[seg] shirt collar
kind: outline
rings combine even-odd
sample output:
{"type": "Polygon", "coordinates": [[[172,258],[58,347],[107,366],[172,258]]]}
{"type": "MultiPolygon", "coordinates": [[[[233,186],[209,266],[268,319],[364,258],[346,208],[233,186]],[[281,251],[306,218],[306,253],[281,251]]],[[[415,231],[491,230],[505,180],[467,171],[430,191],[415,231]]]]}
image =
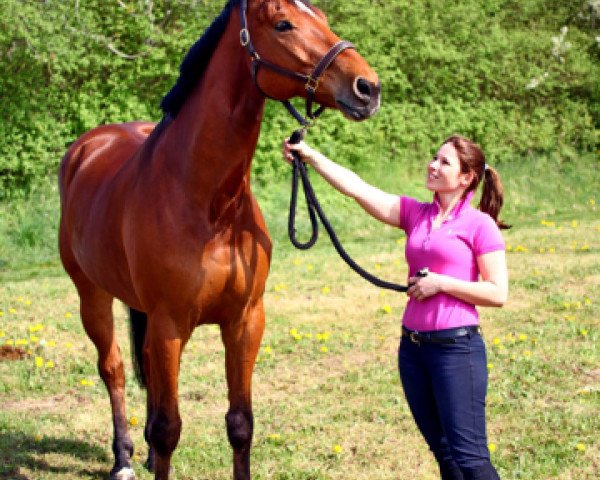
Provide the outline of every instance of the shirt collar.
{"type": "MultiPolygon", "coordinates": [[[[464,210],[470,206],[470,202],[474,195],[475,191],[469,191],[460,199],[454,207],[448,218],[449,219],[455,218],[459,216],[464,210]]],[[[437,214],[440,210],[439,196],[437,192],[434,195],[433,203],[434,207],[433,215],[437,214]]]]}

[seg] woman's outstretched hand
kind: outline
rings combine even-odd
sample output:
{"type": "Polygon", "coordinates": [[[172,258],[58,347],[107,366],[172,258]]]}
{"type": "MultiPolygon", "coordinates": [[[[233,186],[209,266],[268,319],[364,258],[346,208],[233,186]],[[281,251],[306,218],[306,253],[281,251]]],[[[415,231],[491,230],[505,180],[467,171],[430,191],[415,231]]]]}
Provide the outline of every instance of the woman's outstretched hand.
{"type": "Polygon", "coordinates": [[[308,146],[304,141],[294,144],[289,143],[289,138],[283,141],[283,156],[285,160],[289,163],[293,162],[293,157],[292,152],[296,152],[300,157],[302,161],[310,164],[310,162],[315,155],[315,150],[308,146]]]}

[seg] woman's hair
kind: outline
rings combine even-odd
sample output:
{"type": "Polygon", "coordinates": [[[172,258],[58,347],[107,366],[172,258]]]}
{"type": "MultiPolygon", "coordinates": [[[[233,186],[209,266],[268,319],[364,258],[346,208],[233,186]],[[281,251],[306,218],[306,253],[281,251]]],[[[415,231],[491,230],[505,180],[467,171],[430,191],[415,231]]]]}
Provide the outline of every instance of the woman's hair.
{"type": "Polygon", "coordinates": [[[446,139],[443,144],[449,143],[456,149],[461,166],[461,172],[466,173],[473,172],[475,176],[465,192],[474,191],[483,179],[483,188],[479,205],[479,209],[483,212],[489,214],[496,223],[500,229],[507,229],[511,227],[498,219],[498,216],[503,204],[503,187],[498,173],[486,163],[485,155],[482,150],[478,145],[466,138],[455,134],[446,139]]]}

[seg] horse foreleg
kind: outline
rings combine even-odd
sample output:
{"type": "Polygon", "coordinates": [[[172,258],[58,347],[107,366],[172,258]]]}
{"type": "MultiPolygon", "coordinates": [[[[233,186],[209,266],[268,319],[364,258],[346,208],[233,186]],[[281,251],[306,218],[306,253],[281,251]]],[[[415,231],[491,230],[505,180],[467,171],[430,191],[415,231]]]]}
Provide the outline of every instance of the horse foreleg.
{"type": "Polygon", "coordinates": [[[76,282],[81,299],[80,310],[82,321],[86,332],[97,348],[99,373],[108,391],[111,405],[114,435],[112,449],[116,460],[110,474],[112,480],[130,480],[136,478],[131,466],[130,459],[133,453],[133,443],[128,433],[125,409],[125,376],[121,353],[115,338],[112,310],[113,297],[88,282],[81,280],[76,282]]]}
{"type": "Polygon", "coordinates": [[[233,450],[233,480],[250,480],[250,453],[253,430],[253,419],[251,397],[251,382],[254,365],[261,341],[264,329],[264,312],[261,300],[257,305],[246,313],[245,317],[221,326],[222,337],[226,353],[226,370],[228,386],[229,409],[226,415],[226,421],[228,438],[233,450]]]}
{"type": "Polygon", "coordinates": [[[182,425],[178,405],[178,382],[180,358],[183,347],[187,339],[182,339],[172,319],[165,315],[149,315],[144,352],[144,370],[146,377],[149,398],[148,403],[149,417],[147,421],[146,437],[154,459],[154,466],[155,480],[167,480],[169,476],[171,458],[179,440],[182,425]]]}

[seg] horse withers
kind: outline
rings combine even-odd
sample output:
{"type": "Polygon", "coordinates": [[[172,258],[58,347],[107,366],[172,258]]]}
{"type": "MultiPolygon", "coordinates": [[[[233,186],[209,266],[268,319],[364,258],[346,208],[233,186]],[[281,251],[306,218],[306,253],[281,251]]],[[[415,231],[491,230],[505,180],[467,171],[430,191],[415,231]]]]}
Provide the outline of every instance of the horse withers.
{"type": "Polygon", "coordinates": [[[304,0],[231,0],[183,60],[177,82],[161,103],[165,115],[159,124],[138,122],[100,126],[82,135],[69,148],[60,167],[61,216],[59,236],[61,260],[79,292],[81,320],[98,353],[98,369],[109,393],[114,429],[113,451],[115,458],[111,479],[134,479],[131,463],[133,445],[127,430],[124,396],[124,369],[113,325],[112,304],[115,297],[130,306],[139,369],[147,387],[147,415],[145,435],[149,448],[147,465],[160,480],[169,478],[171,456],[180,438],[181,422],[178,407],[178,377],[182,350],[197,325],[210,323],[219,324],[224,344],[229,407],[226,417],[227,435],[233,450],[233,476],[235,480],[250,479],[249,457],[253,427],[251,396],[251,376],[264,329],[263,293],[270,263],[271,241],[262,215],[250,188],[250,168],[258,137],[266,96],[281,100],[310,95],[312,101],[340,111],[351,120],[370,118],[379,108],[380,88],[377,76],[354,48],[336,48],[335,55],[328,54],[341,41],[328,27],[324,13],[304,0]],[[318,78],[305,83],[300,80],[314,72],[324,56],[329,57],[318,78]]]}

